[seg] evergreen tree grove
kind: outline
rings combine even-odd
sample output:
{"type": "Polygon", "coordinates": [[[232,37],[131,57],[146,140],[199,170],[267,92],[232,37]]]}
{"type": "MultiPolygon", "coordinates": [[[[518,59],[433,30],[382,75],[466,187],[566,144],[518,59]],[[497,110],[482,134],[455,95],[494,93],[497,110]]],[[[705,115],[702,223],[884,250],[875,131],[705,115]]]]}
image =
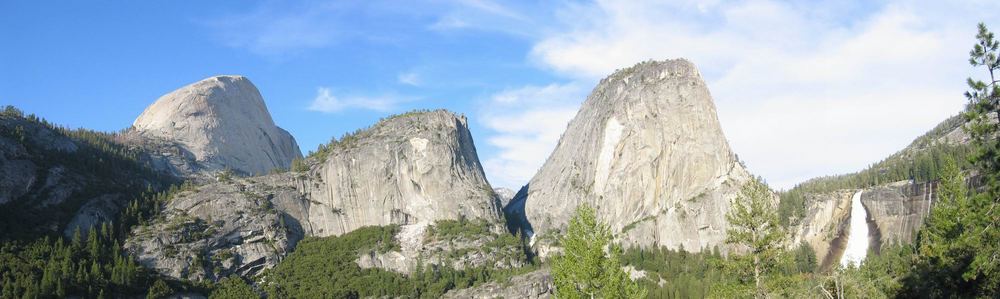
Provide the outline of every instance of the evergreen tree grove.
{"type": "Polygon", "coordinates": [[[258,298],[261,296],[255,292],[251,286],[246,283],[243,279],[236,275],[221,279],[216,287],[209,296],[209,299],[235,299],[254,298],[258,298]]]}

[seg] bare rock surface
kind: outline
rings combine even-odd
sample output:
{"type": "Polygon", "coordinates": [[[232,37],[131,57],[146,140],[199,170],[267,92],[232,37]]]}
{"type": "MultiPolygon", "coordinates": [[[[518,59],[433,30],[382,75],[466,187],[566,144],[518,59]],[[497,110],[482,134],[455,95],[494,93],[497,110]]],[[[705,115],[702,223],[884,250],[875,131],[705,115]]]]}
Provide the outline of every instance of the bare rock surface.
{"type": "Polygon", "coordinates": [[[599,217],[610,225],[626,244],[645,246],[663,246],[697,251],[723,243],[728,226],[725,215],[739,190],[751,177],[731,151],[720,127],[711,95],[695,66],[686,60],[673,60],[644,62],[617,72],[602,80],[587,99],[561,138],[557,147],[537,174],[515,197],[505,211],[510,215],[522,214],[521,219],[532,233],[545,234],[563,229],[577,206],[586,203],[596,208],[599,217]]]}
{"type": "Polygon", "coordinates": [[[120,194],[107,194],[88,200],[77,212],[63,231],[63,235],[67,237],[72,237],[76,230],[80,230],[82,234],[88,233],[91,227],[98,227],[103,222],[112,222],[117,220],[118,212],[122,209],[125,202],[120,194]]]}
{"type": "Polygon", "coordinates": [[[0,205],[13,201],[27,194],[38,180],[37,175],[37,165],[28,159],[28,154],[23,146],[12,140],[5,138],[0,138],[0,205]]]}
{"type": "Polygon", "coordinates": [[[498,282],[492,282],[470,288],[449,291],[442,298],[474,298],[478,299],[497,298],[553,298],[555,289],[552,275],[550,269],[542,269],[520,275],[514,276],[507,280],[498,282]]]}
{"type": "Polygon", "coordinates": [[[502,187],[494,188],[494,192],[497,196],[501,207],[505,207],[511,200],[516,194],[516,191],[508,188],[502,187]]]}
{"type": "Polygon", "coordinates": [[[840,251],[838,239],[847,233],[848,220],[850,216],[850,210],[851,200],[854,190],[840,190],[821,194],[806,194],[806,214],[797,224],[790,228],[791,235],[789,246],[795,246],[804,243],[812,247],[816,254],[816,258],[822,268],[834,264],[839,260],[840,251]]]}
{"type": "Polygon", "coordinates": [[[400,250],[386,252],[382,253],[375,250],[362,253],[356,262],[361,268],[380,268],[401,273],[411,273],[421,267],[425,269],[444,267],[460,270],[475,267],[488,267],[494,269],[509,269],[523,267],[525,261],[520,259],[522,248],[517,245],[517,241],[505,231],[498,232],[490,231],[480,234],[446,237],[435,235],[433,224],[420,223],[401,226],[401,230],[395,237],[400,245],[400,250]],[[515,241],[508,243],[502,241],[503,237],[515,241]]]}
{"type": "Polygon", "coordinates": [[[914,183],[910,181],[901,181],[867,189],[862,195],[861,201],[874,225],[876,239],[871,243],[882,245],[911,243],[915,238],[917,232],[930,212],[932,201],[936,200],[937,182],[925,183],[914,183]]]}
{"type": "Polygon", "coordinates": [[[441,111],[413,112],[391,117],[355,135],[349,136],[332,145],[328,155],[310,160],[311,169],[301,188],[312,205],[305,216],[309,224],[308,233],[317,236],[341,235],[363,226],[396,224],[403,225],[440,220],[454,220],[463,217],[470,219],[485,219],[493,223],[501,223],[500,212],[490,186],[486,180],[464,117],[459,117],[447,111],[441,111]]]}
{"type": "Polygon", "coordinates": [[[192,190],[184,191],[170,199],[160,217],[153,220],[151,225],[136,228],[124,246],[143,265],[171,277],[197,280],[208,279],[216,280],[231,274],[251,276],[278,263],[303,238],[303,232],[295,220],[275,207],[279,204],[292,204],[306,200],[293,187],[270,184],[274,181],[260,178],[247,178],[206,185],[192,190]]]}
{"type": "Polygon", "coordinates": [[[287,132],[275,125],[258,90],[247,78],[240,76],[215,76],[194,83],[164,95],[151,105],[134,121],[132,130],[144,139],[143,144],[149,145],[158,152],[161,159],[155,159],[156,165],[180,175],[189,175],[202,171],[217,171],[229,168],[245,174],[265,174],[276,168],[288,169],[293,159],[301,157],[301,153],[293,137],[287,132]],[[195,164],[183,163],[188,160],[194,160],[195,164]]]}

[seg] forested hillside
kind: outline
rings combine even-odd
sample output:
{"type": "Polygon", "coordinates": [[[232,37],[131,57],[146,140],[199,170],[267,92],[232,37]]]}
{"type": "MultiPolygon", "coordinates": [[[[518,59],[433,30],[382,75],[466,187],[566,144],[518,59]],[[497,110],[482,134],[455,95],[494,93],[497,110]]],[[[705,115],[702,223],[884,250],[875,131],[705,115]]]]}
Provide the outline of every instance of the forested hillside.
{"type": "Polygon", "coordinates": [[[156,276],[122,251],[121,245],[132,226],[143,224],[157,214],[159,205],[179,189],[175,179],[156,172],[141,163],[141,151],[115,142],[116,135],[82,129],[72,130],[54,125],[33,115],[25,115],[16,108],[7,105],[0,114],[0,151],[8,176],[12,170],[25,169],[34,171],[16,175],[37,176],[36,183],[28,184],[28,189],[0,206],[0,269],[2,284],[1,298],[63,297],[72,295],[94,298],[111,298],[144,293],[156,276]],[[89,227],[76,226],[69,237],[64,236],[64,230],[81,207],[100,198],[108,195],[112,204],[121,207],[110,219],[89,227]]]}
{"type": "Polygon", "coordinates": [[[5,179],[9,180],[24,177],[34,178],[27,184],[6,187],[5,193],[9,196],[0,211],[0,240],[29,239],[61,231],[78,210],[87,202],[101,195],[113,195],[123,198],[116,201],[123,205],[145,194],[153,193],[179,181],[169,176],[157,172],[140,162],[142,154],[140,149],[128,147],[116,141],[116,135],[84,129],[69,129],[55,125],[34,115],[25,115],[15,107],[6,106],[0,114],[0,151],[3,155],[5,179]]]}

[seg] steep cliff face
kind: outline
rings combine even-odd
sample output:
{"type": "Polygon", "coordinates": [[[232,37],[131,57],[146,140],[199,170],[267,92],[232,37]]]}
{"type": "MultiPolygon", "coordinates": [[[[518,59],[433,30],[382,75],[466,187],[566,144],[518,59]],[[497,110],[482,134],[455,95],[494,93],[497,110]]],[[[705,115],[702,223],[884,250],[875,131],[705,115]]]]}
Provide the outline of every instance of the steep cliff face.
{"type": "Polygon", "coordinates": [[[134,121],[131,135],[137,135],[141,138],[131,138],[155,154],[150,158],[153,165],[179,176],[191,176],[229,169],[246,174],[265,174],[276,168],[288,169],[292,159],[302,157],[298,146],[290,134],[275,125],[258,90],[247,78],[240,76],[215,76],[194,83],[164,95],[151,105],[134,121]]]}
{"type": "Polygon", "coordinates": [[[919,183],[914,183],[910,181],[901,181],[867,189],[863,194],[861,200],[874,224],[877,230],[876,239],[871,241],[878,246],[912,242],[915,238],[917,232],[929,214],[933,201],[937,199],[935,195],[937,187],[937,182],[919,183]]]}
{"type": "Polygon", "coordinates": [[[461,217],[486,219],[495,223],[500,223],[500,214],[494,193],[486,180],[465,118],[441,110],[437,111],[410,113],[392,117],[333,145],[328,155],[310,163],[315,163],[309,173],[310,180],[301,188],[314,204],[305,216],[309,219],[307,231],[316,236],[340,235],[362,226],[373,225],[431,223],[437,220],[457,219],[461,217]]]}
{"type": "MultiPolygon", "coordinates": [[[[866,220],[871,230],[869,234],[871,249],[877,250],[885,245],[910,243],[914,240],[918,231],[929,214],[933,201],[937,200],[936,195],[937,182],[917,183],[910,181],[901,181],[862,189],[861,202],[866,212],[866,220]]],[[[792,244],[806,243],[815,250],[821,268],[826,269],[836,264],[843,252],[848,232],[847,228],[850,215],[851,195],[859,190],[839,190],[830,192],[817,194],[807,194],[807,212],[800,222],[792,227],[792,244]]]]}
{"type": "Polygon", "coordinates": [[[514,190],[508,188],[502,187],[494,188],[494,192],[499,200],[499,206],[503,207],[507,206],[507,205],[516,194],[514,190]]]}
{"type": "Polygon", "coordinates": [[[359,257],[359,264],[407,272],[414,260],[426,247],[421,232],[438,220],[481,219],[494,231],[500,231],[501,221],[496,197],[485,178],[464,119],[445,111],[407,113],[384,120],[371,128],[344,138],[308,161],[310,170],[217,182],[177,196],[167,204],[164,215],[147,227],[136,229],[127,246],[140,257],[141,262],[169,276],[203,279],[217,279],[231,273],[249,276],[274,265],[304,236],[339,236],[364,226],[402,225],[402,232],[413,232],[413,240],[403,242],[408,236],[398,236],[404,247],[402,252],[391,252],[399,256],[379,256],[359,257]],[[194,262],[190,257],[199,255],[216,262],[210,270],[194,262]]]}
{"type": "Polygon", "coordinates": [[[723,243],[727,226],[724,216],[740,187],[752,178],[732,153],[719,125],[714,104],[708,89],[694,65],[685,60],[646,62],[617,72],[601,81],[584,103],[560,140],[558,146],[529,184],[522,189],[507,208],[509,214],[518,215],[534,233],[543,234],[564,228],[577,205],[587,203],[596,208],[600,217],[628,243],[645,246],[683,247],[695,251],[723,243]]]}
{"type": "Polygon", "coordinates": [[[817,260],[822,268],[835,263],[839,258],[843,244],[843,240],[839,240],[846,232],[851,206],[852,190],[839,190],[827,193],[807,195],[807,207],[805,215],[799,223],[791,228],[791,245],[806,243],[815,250],[817,260]]]}

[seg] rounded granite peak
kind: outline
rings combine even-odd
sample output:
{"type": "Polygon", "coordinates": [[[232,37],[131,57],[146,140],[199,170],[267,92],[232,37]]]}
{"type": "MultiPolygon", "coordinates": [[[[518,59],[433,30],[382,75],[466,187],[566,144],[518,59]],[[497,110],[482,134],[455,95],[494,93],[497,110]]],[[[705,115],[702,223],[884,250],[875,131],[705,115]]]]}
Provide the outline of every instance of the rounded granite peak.
{"type": "Polygon", "coordinates": [[[196,116],[219,109],[238,108],[238,111],[246,117],[252,118],[265,123],[273,125],[273,121],[256,86],[244,76],[221,75],[207,78],[188,85],[162,96],[145,110],[134,122],[133,126],[140,130],[157,130],[172,125],[168,122],[176,120],[178,114],[188,114],[185,116],[196,116]]]}
{"type": "Polygon", "coordinates": [[[723,244],[726,225],[725,216],[729,202],[749,175],[737,161],[721,129],[711,95],[694,64],[683,59],[648,61],[617,71],[600,82],[584,102],[577,114],[570,122],[553,152],[529,183],[519,192],[508,206],[507,212],[520,220],[528,233],[547,233],[564,229],[577,206],[586,203],[596,208],[599,216],[621,235],[622,242],[640,246],[698,249],[723,244]]]}
{"type": "Polygon", "coordinates": [[[298,147],[290,134],[275,125],[260,93],[250,80],[242,76],[223,75],[210,77],[188,85],[162,96],[146,109],[133,123],[133,128],[142,135],[176,142],[192,154],[203,170],[212,171],[230,169],[249,174],[262,174],[276,168],[289,168],[292,159],[302,156],[298,147]]]}

